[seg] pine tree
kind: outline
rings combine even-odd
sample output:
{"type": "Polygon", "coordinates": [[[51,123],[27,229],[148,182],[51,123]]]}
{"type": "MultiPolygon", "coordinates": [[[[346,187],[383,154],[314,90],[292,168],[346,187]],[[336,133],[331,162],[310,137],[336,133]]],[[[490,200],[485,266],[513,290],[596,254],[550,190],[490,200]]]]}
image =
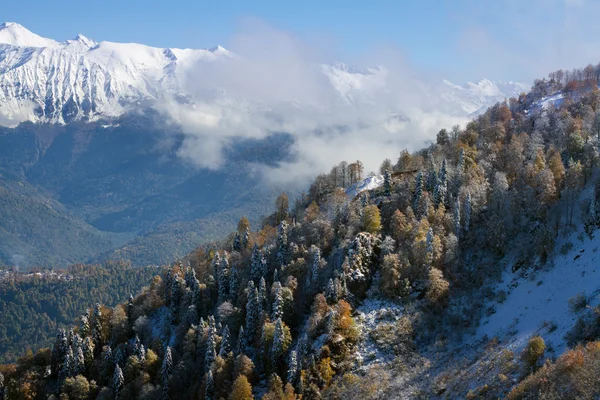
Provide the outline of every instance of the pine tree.
{"type": "Polygon", "coordinates": [[[79,329],[79,333],[82,338],[85,338],[90,335],[90,330],[89,319],[87,314],[81,315],[81,319],[79,329]]]}
{"type": "Polygon", "coordinates": [[[251,260],[251,272],[250,270],[251,281],[258,282],[263,275],[262,270],[261,260],[262,256],[258,248],[257,244],[255,244],[252,251],[251,260]]]}
{"type": "Polygon", "coordinates": [[[455,206],[453,211],[454,225],[454,231],[457,238],[460,238],[461,228],[460,207],[460,203],[458,199],[457,199],[455,203],[455,206]]]}
{"type": "Polygon", "coordinates": [[[117,364],[115,367],[112,384],[113,388],[114,397],[119,399],[120,392],[124,384],[124,376],[121,367],[117,364]]]}
{"type": "Polygon", "coordinates": [[[241,238],[239,232],[235,232],[235,234],[233,244],[233,250],[238,251],[239,251],[242,249],[242,245],[241,238]]]}
{"type": "Polygon", "coordinates": [[[245,249],[248,247],[250,238],[250,231],[249,227],[246,227],[242,240],[242,248],[245,249]]]}
{"type": "Polygon", "coordinates": [[[287,377],[287,382],[291,384],[293,386],[295,386],[295,383],[298,370],[297,356],[297,352],[293,349],[290,353],[288,366],[287,377]]]}
{"type": "Polygon", "coordinates": [[[284,350],[285,334],[283,328],[283,323],[281,318],[277,318],[275,325],[275,329],[273,337],[273,341],[271,351],[271,363],[273,366],[277,365],[280,358],[283,354],[284,350]]]}
{"type": "Polygon", "coordinates": [[[391,195],[391,175],[389,171],[387,169],[384,173],[384,187],[386,197],[391,195]]]}
{"type": "Polygon", "coordinates": [[[232,351],[231,346],[230,339],[231,341],[228,325],[225,325],[222,332],[221,337],[221,348],[220,346],[219,356],[224,359],[228,357],[229,353],[232,351]]]}
{"type": "Polygon", "coordinates": [[[59,376],[62,381],[67,378],[73,376],[74,368],[74,357],[72,348],[69,346],[67,349],[59,376]]]}
{"type": "Polygon", "coordinates": [[[211,268],[213,276],[215,280],[218,280],[218,272],[221,265],[220,253],[216,252],[214,257],[211,263],[211,268]]]}
{"type": "Polygon", "coordinates": [[[236,267],[232,267],[230,270],[229,283],[229,294],[231,301],[234,306],[236,306],[238,301],[239,281],[239,275],[238,271],[236,267]]]}
{"type": "Polygon", "coordinates": [[[90,336],[89,336],[84,339],[83,346],[83,351],[86,369],[90,367],[94,359],[94,345],[92,340],[90,336]]]}
{"type": "Polygon", "coordinates": [[[205,400],[213,400],[214,398],[214,382],[213,375],[211,370],[210,369],[207,373],[206,377],[205,394],[205,400]]]}
{"type": "Polygon", "coordinates": [[[267,295],[266,284],[264,277],[261,277],[258,290],[259,302],[261,310],[268,310],[268,305],[267,301],[268,301],[267,295]]]}
{"type": "Polygon", "coordinates": [[[336,288],[332,279],[329,279],[325,294],[325,296],[327,300],[330,304],[336,304],[338,300],[338,296],[336,288]]]}
{"type": "Polygon", "coordinates": [[[170,304],[173,280],[173,270],[170,266],[165,277],[164,284],[164,288],[166,305],[169,306],[170,304]]]}
{"type": "Polygon", "coordinates": [[[134,300],[133,295],[129,294],[129,299],[127,305],[127,317],[129,325],[131,328],[133,326],[134,320],[133,321],[134,315],[133,311],[134,309],[134,300]]]}
{"type": "Polygon", "coordinates": [[[96,304],[93,317],[92,334],[92,338],[96,347],[102,346],[102,328],[101,319],[102,313],[100,304],[96,304]]]}
{"type": "Polygon", "coordinates": [[[208,333],[206,347],[205,359],[204,361],[205,371],[209,371],[211,369],[212,365],[215,360],[217,356],[216,351],[216,329],[214,321],[214,317],[209,317],[208,333]]]}
{"type": "Polygon", "coordinates": [[[469,191],[465,200],[464,213],[464,227],[465,231],[469,232],[469,228],[471,216],[471,195],[469,191]]]}
{"type": "Polygon", "coordinates": [[[434,199],[435,199],[435,205],[437,208],[441,204],[446,204],[446,200],[448,184],[447,173],[447,166],[446,159],[444,159],[442,165],[439,176],[439,179],[436,187],[434,199]]]}
{"type": "Polygon", "coordinates": [[[227,259],[227,254],[228,253],[224,252],[220,262],[220,266],[218,272],[218,279],[219,301],[220,303],[226,300],[229,292],[229,263],[227,259]]]}
{"type": "Polygon", "coordinates": [[[163,387],[167,387],[173,370],[173,363],[171,349],[168,345],[163,360],[161,368],[161,380],[163,387]]]}
{"type": "Polygon", "coordinates": [[[238,333],[238,337],[235,355],[237,356],[241,354],[244,354],[245,345],[246,343],[246,339],[244,330],[243,326],[241,326],[238,333]]]}
{"type": "Polygon", "coordinates": [[[317,247],[313,245],[311,247],[313,254],[313,259],[311,271],[311,285],[313,288],[316,283],[318,279],[320,269],[321,261],[321,256],[320,249],[317,247]]]}
{"type": "Polygon", "coordinates": [[[278,232],[277,241],[278,251],[276,256],[277,260],[277,263],[281,266],[285,265],[287,260],[288,254],[288,223],[284,220],[278,225],[278,232]]]}
{"type": "Polygon", "coordinates": [[[259,328],[260,308],[259,292],[251,281],[249,284],[248,296],[246,308],[246,326],[248,342],[249,346],[253,342],[259,328]]]}
{"type": "Polygon", "coordinates": [[[465,152],[464,148],[461,148],[460,150],[459,157],[457,165],[457,169],[459,174],[461,174],[464,172],[465,166],[465,152]]]}
{"type": "Polygon", "coordinates": [[[73,375],[77,375],[82,374],[85,372],[85,358],[83,350],[81,346],[78,346],[75,354],[74,361],[73,371],[73,375]]]}
{"type": "Polygon", "coordinates": [[[273,283],[274,293],[274,299],[272,307],[271,320],[275,320],[283,318],[284,304],[282,294],[282,288],[281,283],[277,281],[273,283]]]}
{"type": "Polygon", "coordinates": [[[68,345],[65,329],[60,329],[57,334],[51,355],[51,372],[53,376],[58,375],[61,370],[66,353],[68,345]]]}

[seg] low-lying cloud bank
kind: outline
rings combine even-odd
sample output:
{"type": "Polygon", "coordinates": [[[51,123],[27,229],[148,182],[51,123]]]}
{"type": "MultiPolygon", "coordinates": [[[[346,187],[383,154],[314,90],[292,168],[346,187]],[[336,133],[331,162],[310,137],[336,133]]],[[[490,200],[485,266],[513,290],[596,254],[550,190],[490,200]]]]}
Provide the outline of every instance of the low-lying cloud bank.
{"type": "Polygon", "coordinates": [[[369,58],[371,68],[356,73],[343,67],[333,68],[324,65],[329,61],[291,35],[262,25],[255,26],[232,39],[231,49],[235,56],[210,63],[200,63],[187,74],[184,86],[195,101],[191,106],[172,101],[162,105],[163,111],[181,126],[186,136],[180,155],[202,167],[218,169],[224,161],[223,149],[234,141],[249,138],[263,139],[276,132],[288,133],[295,138],[291,160],[274,168],[264,166],[260,169],[267,182],[279,184],[305,184],[317,174],[328,171],[333,165],[343,160],[351,161],[359,159],[365,164],[366,171],[375,170],[384,158],[396,159],[403,148],[415,149],[434,139],[438,129],[466,122],[466,116],[450,115],[437,111],[440,99],[428,93],[428,87],[419,79],[395,50],[383,50],[369,58]]]}

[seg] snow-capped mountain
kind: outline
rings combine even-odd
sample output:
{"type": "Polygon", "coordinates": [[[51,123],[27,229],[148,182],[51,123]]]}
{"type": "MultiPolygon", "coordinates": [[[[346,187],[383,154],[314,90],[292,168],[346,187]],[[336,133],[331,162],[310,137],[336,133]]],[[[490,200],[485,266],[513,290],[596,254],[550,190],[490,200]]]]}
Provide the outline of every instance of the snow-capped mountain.
{"type": "MultiPolygon", "coordinates": [[[[18,24],[8,22],[0,25],[0,125],[11,125],[26,120],[66,123],[76,119],[93,119],[118,116],[133,108],[153,103],[165,97],[194,102],[194,93],[189,92],[186,82],[191,71],[201,65],[217,61],[236,62],[237,56],[220,46],[209,49],[156,48],[132,43],[97,42],[82,35],[63,42],[40,37],[18,24]]],[[[446,82],[429,89],[439,106],[439,110],[454,116],[466,116],[507,97],[513,96],[524,89],[521,85],[511,83],[505,84],[483,80],[475,84],[470,83],[463,87],[446,82]]],[[[373,101],[375,90],[385,87],[387,71],[383,68],[354,69],[340,63],[323,65],[321,69],[327,80],[344,101],[351,103],[373,101]]]]}

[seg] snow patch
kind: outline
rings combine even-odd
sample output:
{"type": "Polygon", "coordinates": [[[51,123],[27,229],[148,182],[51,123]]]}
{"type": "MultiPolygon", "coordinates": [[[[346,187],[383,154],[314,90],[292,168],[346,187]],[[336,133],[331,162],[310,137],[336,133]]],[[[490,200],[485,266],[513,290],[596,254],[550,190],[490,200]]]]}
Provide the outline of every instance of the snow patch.
{"type": "Polygon", "coordinates": [[[356,197],[360,193],[364,191],[368,191],[373,190],[382,186],[384,182],[384,178],[383,175],[373,175],[375,176],[370,176],[361,181],[356,183],[352,185],[346,189],[346,195],[351,198],[356,197]]]}

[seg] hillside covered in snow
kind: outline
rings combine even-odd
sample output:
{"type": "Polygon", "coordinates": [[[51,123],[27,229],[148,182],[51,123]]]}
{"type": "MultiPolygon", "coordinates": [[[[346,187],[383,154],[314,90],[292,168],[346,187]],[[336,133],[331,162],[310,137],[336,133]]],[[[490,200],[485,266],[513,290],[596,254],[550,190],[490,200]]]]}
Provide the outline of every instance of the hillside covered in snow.
{"type": "MultiPolygon", "coordinates": [[[[9,22],[0,25],[0,124],[12,126],[22,121],[40,121],[66,123],[80,119],[90,120],[115,117],[136,109],[150,107],[162,108],[165,101],[193,106],[195,102],[216,101],[214,92],[198,91],[196,81],[215,79],[206,74],[207,70],[225,70],[234,68],[231,64],[240,63],[240,57],[219,46],[209,49],[156,48],[134,43],[97,42],[80,34],[71,40],[60,42],[38,36],[17,23],[9,22]]],[[[523,91],[523,85],[482,80],[462,87],[445,81],[437,85],[421,85],[422,96],[439,111],[450,115],[463,117],[477,113],[503,99],[516,96],[523,91]]],[[[352,105],[378,103],[382,91],[388,84],[388,72],[384,66],[355,69],[340,63],[318,66],[325,81],[339,98],[333,100],[352,105]]],[[[261,80],[260,71],[247,70],[245,79],[239,70],[227,79],[261,80]]],[[[243,102],[247,100],[231,94],[220,93],[220,103],[243,102]]],[[[309,106],[305,99],[277,99],[289,101],[296,106],[309,106]]],[[[264,69],[269,60],[259,60],[255,67],[264,69]]],[[[257,108],[261,105],[259,99],[249,99],[257,108]]],[[[389,113],[402,113],[402,109],[389,109],[389,113]]],[[[409,93],[398,93],[393,96],[405,96],[409,93]]],[[[301,64],[299,68],[312,68],[301,64]]]]}

